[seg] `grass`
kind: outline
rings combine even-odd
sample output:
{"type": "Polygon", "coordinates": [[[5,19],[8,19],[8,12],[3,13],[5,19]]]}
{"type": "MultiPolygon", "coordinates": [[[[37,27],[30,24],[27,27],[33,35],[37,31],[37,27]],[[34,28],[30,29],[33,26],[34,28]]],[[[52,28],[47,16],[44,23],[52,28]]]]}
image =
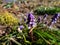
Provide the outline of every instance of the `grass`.
{"type": "Polygon", "coordinates": [[[0,44],[5,45],[3,44],[7,45],[11,45],[12,44],[13,45],[13,43],[17,45],[60,45],[60,30],[56,31],[52,30],[52,31],[48,28],[47,27],[40,24],[35,28],[34,28],[32,32],[33,32],[33,42],[31,36],[30,37],[31,33],[29,36],[29,31],[26,26],[25,24],[25,26],[26,28],[22,30],[24,32],[19,32],[16,30],[11,31],[10,33],[6,35],[1,37],[0,40],[1,41],[0,44]],[[38,28],[37,29],[37,27],[38,27],[38,28]]]}

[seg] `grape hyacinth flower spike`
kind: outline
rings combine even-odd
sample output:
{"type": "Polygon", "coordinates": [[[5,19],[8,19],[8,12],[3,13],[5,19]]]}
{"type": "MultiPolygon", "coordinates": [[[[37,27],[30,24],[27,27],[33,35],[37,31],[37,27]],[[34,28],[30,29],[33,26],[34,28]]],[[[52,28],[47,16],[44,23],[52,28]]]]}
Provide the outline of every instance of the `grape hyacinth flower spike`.
{"type": "Polygon", "coordinates": [[[27,17],[27,24],[29,24],[31,18],[30,15],[32,14],[29,13],[27,17]]]}
{"type": "Polygon", "coordinates": [[[44,25],[46,21],[47,23],[47,19],[48,15],[46,13],[43,18],[43,21],[44,25]]]}
{"type": "Polygon", "coordinates": [[[56,14],[55,14],[53,18],[54,18],[58,19],[60,15],[58,14],[60,13],[56,14]]]}
{"type": "Polygon", "coordinates": [[[38,23],[41,22],[42,18],[39,16],[37,20],[38,23]]]}
{"type": "Polygon", "coordinates": [[[34,15],[31,13],[29,13],[28,16],[28,23],[26,23],[30,26],[27,26],[31,28],[34,27],[34,24],[36,27],[35,19],[34,15]]]}
{"type": "Polygon", "coordinates": [[[51,23],[49,27],[49,28],[53,28],[53,26],[57,21],[56,20],[58,19],[55,18],[53,19],[52,19],[51,23]]]}
{"type": "Polygon", "coordinates": [[[44,19],[49,16],[46,14],[45,14],[43,18],[44,19]]]}
{"type": "Polygon", "coordinates": [[[53,18],[51,22],[57,23],[55,22],[57,22],[57,18],[53,18]]]}

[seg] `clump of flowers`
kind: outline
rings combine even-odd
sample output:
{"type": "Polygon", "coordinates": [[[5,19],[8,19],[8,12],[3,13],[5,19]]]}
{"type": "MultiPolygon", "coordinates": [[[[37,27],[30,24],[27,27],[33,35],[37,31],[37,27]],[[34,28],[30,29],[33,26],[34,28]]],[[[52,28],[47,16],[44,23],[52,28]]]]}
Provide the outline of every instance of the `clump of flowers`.
{"type": "Polygon", "coordinates": [[[38,23],[41,23],[42,21],[42,17],[39,16],[37,20],[38,23]]]}
{"type": "Polygon", "coordinates": [[[31,13],[29,13],[28,16],[27,20],[29,21],[27,21],[28,27],[29,29],[36,26],[35,18],[33,14],[31,13]]]}
{"type": "Polygon", "coordinates": [[[57,24],[57,21],[60,16],[59,12],[58,14],[55,14],[52,19],[50,27],[51,29],[52,27],[56,22],[57,24]]]}
{"type": "Polygon", "coordinates": [[[47,20],[48,14],[45,14],[43,17],[43,22],[44,24],[48,24],[48,18],[47,20]]]}
{"type": "Polygon", "coordinates": [[[12,26],[17,25],[18,25],[19,22],[18,19],[13,16],[14,15],[10,13],[6,11],[5,12],[1,14],[0,12],[0,25],[12,26]]]}

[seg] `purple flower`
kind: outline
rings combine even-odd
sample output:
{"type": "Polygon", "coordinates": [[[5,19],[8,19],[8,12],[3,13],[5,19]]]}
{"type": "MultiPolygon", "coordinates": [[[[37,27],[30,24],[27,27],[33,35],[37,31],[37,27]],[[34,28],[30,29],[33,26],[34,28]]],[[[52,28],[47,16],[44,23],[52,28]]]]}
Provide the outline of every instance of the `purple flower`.
{"type": "Polygon", "coordinates": [[[44,21],[47,20],[48,15],[46,13],[43,18],[44,21]]]}
{"type": "Polygon", "coordinates": [[[28,24],[28,29],[31,29],[31,25],[28,24]]]}
{"type": "Polygon", "coordinates": [[[29,13],[27,19],[27,23],[28,25],[31,19],[30,14],[29,13]]]}
{"type": "Polygon", "coordinates": [[[51,23],[51,24],[55,24],[57,22],[53,20],[51,23]]]}
{"type": "Polygon", "coordinates": [[[31,22],[28,24],[29,25],[27,26],[31,28],[36,26],[36,23],[35,22],[31,22]]]}
{"type": "Polygon", "coordinates": [[[53,23],[53,21],[57,21],[56,17],[55,19],[54,17],[52,20],[53,23]]]}
{"type": "Polygon", "coordinates": [[[44,19],[49,15],[45,14],[43,18],[44,19]]]}
{"type": "Polygon", "coordinates": [[[21,31],[24,27],[22,24],[20,27],[20,29],[21,31]]]}
{"type": "Polygon", "coordinates": [[[36,21],[33,19],[35,19],[34,15],[31,13],[29,13],[28,16],[27,20],[28,20],[27,24],[29,24],[30,21],[36,21]]]}
{"type": "Polygon", "coordinates": [[[32,28],[35,22],[31,22],[28,24],[30,24],[32,28]]]}
{"type": "Polygon", "coordinates": [[[56,22],[54,21],[50,23],[52,24],[52,25],[56,22]]]}
{"type": "Polygon", "coordinates": [[[57,18],[58,19],[60,15],[59,13],[57,14],[55,14],[53,18],[57,18]]]}
{"type": "Polygon", "coordinates": [[[29,13],[27,18],[28,22],[27,20],[28,27],[29,29],[33,27],[34,27],[35,23],[35,18],[33,14],[31,13],[29,13]]]}
{"type": "Polygon", "coordinates": [[[33,19],[35,18],[33,14],[30,14],[30,18],[33,19]]]}
{"type": "Polygon", "coordinates": [[[29,13],[28,16],[28,18],[34,19],[35,18],[33,14],[31,13],[29,13]]]}
{"type": "Polygon", "coordinates": [[[35,22],[35,19],[31,19],[30,22],[35,22]]]}
{"type": "Polygon", "coordinates": [[[41,21],[41,17],[39,15],[37,22],[39,23],[41,21]]]}
{"type": "Polygon", "coordinates": [[[25,23],[26,22],[26,18],[24,18],[25,23]]]}
{"type": "Polygon", "coordinates": [[[57,20],[60,16],[60,13],[58,13],[57,20]]]}
{"type": "Polygon", "coordinates": [[[24,18],[24,21],[26,21],[26,18],[24,18]]]}
{"type": "Polygon", "coordinates": [[[55,14],[53,18],[57,18],[58,14],[55,14]]]}

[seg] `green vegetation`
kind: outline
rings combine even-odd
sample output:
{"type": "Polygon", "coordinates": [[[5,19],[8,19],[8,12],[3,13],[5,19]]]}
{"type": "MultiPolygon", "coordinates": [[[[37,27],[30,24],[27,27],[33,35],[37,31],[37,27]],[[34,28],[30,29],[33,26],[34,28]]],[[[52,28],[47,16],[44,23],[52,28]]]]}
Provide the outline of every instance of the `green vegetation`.
{"type": "Polygon", "coordinates": [[[13,5],[13,3],[6,3],[8,4],[4,5],[4,8],[11,8],[13,5]]]}
{"type": "Polygon", "coordinates": [[[43,26],[43,24],[39,24],[36,28],[33,29],[33,37],[34,37],[32,42],[32,40],[29,35],[29,31],[28,33],[29,30],[28,30],[26,25],[23,25],[26,27],[21,31],[23,32],[18,32],[18,30],[16,30],[16,29],[12,31],[7,35],[1,37],[0,40],[1,40],[0,44],[5,45],[3,44],[8,45],[10,45],[14,43],[16,45],[60,45],[60,30],[56,31],[52,29],[52,32],[51,29],[47,28],[49,27],[43,26]],[[37,27],[38,27],[38,28],[37,29],[37,27]]]}
{"type": "Polygon", "coordinates": [[[0,25],[11,26],[18,25],[19,20],[15,17],[14,18],[13,14],[6,12],[4,13],[0,13],[0,25]]]}
{"type": "Polygon", "coordinates": [[[59,12],[60,12],[60,8],[58,7],[48,7],[40,6],[42,7],[38,7],[34,10],[35,14],[39,14],[37,15],[42,14],[42,15],[45,14],[52,14],[50,15],[55,14],[59,12]]]}
{"type": "MultiPolygon", "coordinates": [[[[15,2],[5,4],[3,3],[0,1],[0,3],[2,3],[2,6],[0,8],[0,26],[6,26],[2,29],[0,29],[0,34],[1,32],[0,36],[1,34],[0,39],[0,45],[60,45],[60,25],[59,26],[60,22],[59,18],[60,20],[60,15],[58,15],[55,17],[56,16],[51,17],[55,19],[53,19],[49,18],[50,17],[45,16],[45,19],[43,15],[42,17],[38,16],[34,17],[36,16],[31,13],[34,9],[34,14],[40,15],[41,14],[42,15],[47,14],[52,16],[52,15],[60,12],[60,7],[46,7],[45,6],[47,4],[49,5],[46,6],[50,5],[47,3],[44,1],[46,0],[41,0],[41,2],[45,2],[46,3],[45,5],[40,7],[37,6],[40,6],[40,0],[39,1],[35,0],[37,1],[33,0],[18,0],[19,3],[15,3],[15,2]],[[30,13],[30,14],[27,13],[31,12],[30,13]],[[51,23],[50,20],[50,19],[51,19],[51,23]],[[56,26],[55,28],[53,27],[56,26]],[[57,29],[58,27],[59,29],[57,29]],[[19,10],[16,10],[17,9],[19,10]]],[[[49,3],[54,4],[52,3],[51,2],[53,1],[53,0],[52,1],[49,3]]],[[[57,4],[56,2],[54,5],[57,4]]]]}

